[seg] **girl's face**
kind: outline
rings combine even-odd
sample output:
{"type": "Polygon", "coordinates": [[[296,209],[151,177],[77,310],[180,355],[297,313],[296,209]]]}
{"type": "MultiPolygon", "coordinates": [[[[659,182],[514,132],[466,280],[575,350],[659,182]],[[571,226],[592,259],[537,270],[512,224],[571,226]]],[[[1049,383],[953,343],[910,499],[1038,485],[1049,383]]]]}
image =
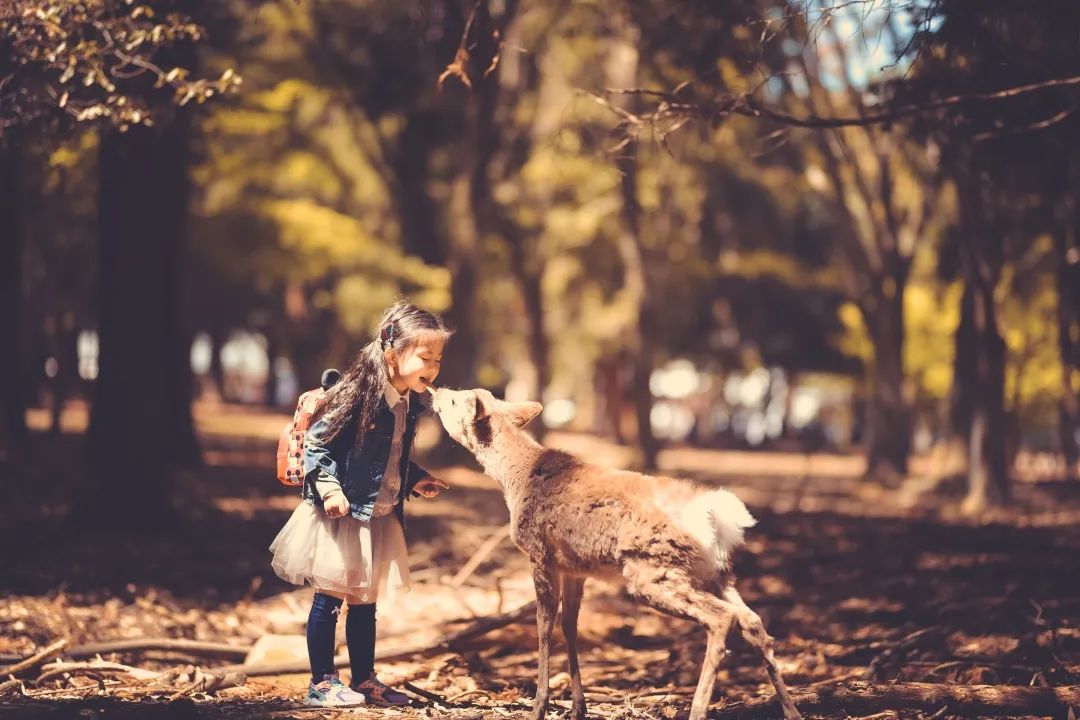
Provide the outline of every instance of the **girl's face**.
{"type": "Polygon", "coordinates": [[[391,382],[398,391],[409,389],[419,393],[426,392],[434,382],[439,373],[446,339],[435,335],[422,335],[416,342],[400,351],[389,349],[385,352],[391,382]]]}

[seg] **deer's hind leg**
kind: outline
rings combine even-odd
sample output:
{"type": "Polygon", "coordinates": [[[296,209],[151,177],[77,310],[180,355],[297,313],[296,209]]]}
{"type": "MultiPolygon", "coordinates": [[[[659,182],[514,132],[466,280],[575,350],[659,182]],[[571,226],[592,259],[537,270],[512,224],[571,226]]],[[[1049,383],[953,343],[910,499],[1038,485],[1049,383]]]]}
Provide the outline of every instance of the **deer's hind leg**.
{"type": "Polygon", "coordinates": [[[801,716],[798,712],[783,679],[773,651],[773,638],[767,633],[759,616],[747,605],[732,585],[723,590],[721,597],[735,609],[735,616],[740,627],[743,638],[761,652],[767,672],[775,689],[782,708],[785,720],[801,720],[801,716]]]}
{"type": "Polygon", "coordinates": [[[623,572],[627,590],[635,599],[661,612],[692,620],[703,626],[707,633],[707,646],[698,683],[690,711],[689,720],[705,720],[715,685],[717,669],[725,653],[727,635],[735,619],[735,613],[731,605],[704,589],[684,571],[653,566],[643,562],[627,563],[623,572]]]}

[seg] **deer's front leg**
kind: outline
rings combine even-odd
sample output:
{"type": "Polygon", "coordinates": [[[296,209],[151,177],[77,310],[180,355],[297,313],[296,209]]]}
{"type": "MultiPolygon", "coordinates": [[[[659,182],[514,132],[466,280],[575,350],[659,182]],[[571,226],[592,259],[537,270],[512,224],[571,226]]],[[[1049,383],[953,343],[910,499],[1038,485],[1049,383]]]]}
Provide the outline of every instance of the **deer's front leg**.
{"type": "Polygon", "coordinates": [[[551,634],[560,599],[560,581],[557,571],[548,564],[533,561],[532,570],[536,596],[536,614],[539,642],[537,688],[532,716],[533,720],[543,720],[549,698],[549,651],[551,634]]]}
{"type": "Polygon", "coordinates": [[[586,716],[586,703],[581,680],[577,649],[577,628],[578,618],[585,579],[563,575],[562,580],[562,625],[567,647],[568,659],[573,691],[573,707],[571,716],[572,720],[584,720],[586,716]]]}

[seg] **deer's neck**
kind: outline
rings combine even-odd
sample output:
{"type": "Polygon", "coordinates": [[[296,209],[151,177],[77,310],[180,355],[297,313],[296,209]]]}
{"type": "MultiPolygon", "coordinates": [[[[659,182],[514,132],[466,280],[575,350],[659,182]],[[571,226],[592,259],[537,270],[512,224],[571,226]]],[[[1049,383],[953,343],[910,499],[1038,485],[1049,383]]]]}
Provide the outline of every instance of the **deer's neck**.
{"type": "Polygon", "coordinates": [[[496,428],[493,434],[491,444],[481,449],[476,456],[485,473],[496,480],[502,488],[511,512],[515,511],[515,502],[528,481],[528,477],[544,449],[544,448],[523,430],[513,425],[505,424],[496,428]]]}

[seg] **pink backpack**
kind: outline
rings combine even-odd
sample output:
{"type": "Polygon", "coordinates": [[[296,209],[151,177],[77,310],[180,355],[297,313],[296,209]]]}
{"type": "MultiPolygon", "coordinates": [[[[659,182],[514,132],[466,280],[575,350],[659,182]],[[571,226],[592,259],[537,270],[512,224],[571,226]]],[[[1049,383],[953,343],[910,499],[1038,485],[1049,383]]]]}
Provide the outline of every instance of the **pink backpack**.
{"type": "Polygon", "coordinates": [[[324,396],[326,391],[321,387],[303,393],[300,397],[292,420],[283,428],[279,437],[277,453],[277,478],[282,484],[292,487],[302,486],[304,474],[303,468],[304,440],[306,432],[310,425],[312,416],[320,399],[324,396]]]}

